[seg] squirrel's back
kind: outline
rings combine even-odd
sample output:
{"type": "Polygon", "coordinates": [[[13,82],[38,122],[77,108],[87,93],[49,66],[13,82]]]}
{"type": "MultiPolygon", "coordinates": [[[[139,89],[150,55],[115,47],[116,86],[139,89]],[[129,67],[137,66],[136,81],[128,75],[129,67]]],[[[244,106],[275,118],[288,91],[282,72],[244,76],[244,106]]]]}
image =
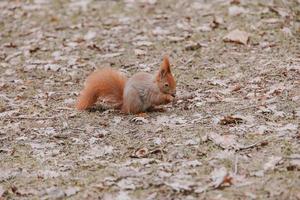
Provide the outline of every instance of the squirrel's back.
{"type": "Polygon", "coordinates": [[[152,106],[151,97],[151,96],[156,94],[159,93],[159,89],[156,83],[155,82],[155,76],[151,74],[143,72],[139,72],[134,75],[129,79],[128,80],[124,89],[123,98],[123,111],[127,113],[134,113],[146,111],[148,108],[152,106]]]}

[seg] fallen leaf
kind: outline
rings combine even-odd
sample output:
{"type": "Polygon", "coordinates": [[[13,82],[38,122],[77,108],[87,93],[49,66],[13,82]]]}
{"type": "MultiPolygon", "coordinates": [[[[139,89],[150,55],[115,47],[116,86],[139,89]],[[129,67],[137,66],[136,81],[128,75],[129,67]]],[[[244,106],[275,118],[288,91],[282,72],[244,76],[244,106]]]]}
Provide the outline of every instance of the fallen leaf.
{"type": "Polygon", "coordinates": [[[162,140],[159,138],[154,138],[153,141],[153,143],[157,145],[161,145],[162,144],[162,140]]]}
{"type": "Polygon", "coordinates": [[[189,23],[185,22],[177,22],[176,25],[177,28],[181,29],[181,31],[190,31],[191,29],[191,27],[189,23]]]}
{"type": "Polygon", "coordinates": [[[147,46],[145,47],[153,46],[153,43],[149,41],[138,41],[133,44],[138,47],[147,46]]]}
{"type": "Polygon", "coordinates": [[[57,64],[48,64],[44,66],[44,68],[45,70],[58,71],[61,69],[61,66],[57,64]]]}
{"type": "Polygon", "coordinates": [[[200,138],[192,138],[194,139],[189,139],[186,141],[185,141],[184,145],[188,145],[186,146],[193,145],[198,145],[200,142],[200,138]]]}
{"type": "Polygon", "coordinates": [[[244,31],[238,30],[240,29],[235,29],[237,30],[234,30],[229,33],[223,38],[224,42],[234,42],[240,44],[244,44],[245,46],[248,42],[250,35],[250,34],[244,31]]]}
{"type": "Polygon", "coordinates": [[[289,156],[290,161],[289,162],[289,166],[286,168],[291,171],[296,170],[300,170],[300,154],[293,154],[289,156]]]}
{"type": "Polygon", "coordinates": [[[18,52],[11,54],[6,57],[5,60],[7,62],[8,62],[12,59],[21,55],[22,55],[22,52],[18,52]]]}
{"type": "Polygon", "coordinates": [[[104,199],[107,200],[134,200],[136,199],[131,197],[127,194],[129,193],[125,191],[120,191],[116,197],[109,199],[104,199]]]}
{"type": "Polygon", "coordinates": [[[256,133],[260,134],[261,135],[271,132],[271,130],[268,126],[264,125],[260,125],[256,127],[258,128],[257,129],[256,133]]]}
{"type": "Polygon", "coordinates": [[[157,198],[157,193],[155,193],[157,192],[153,193],[148,196],[147,196],[145,200],[156,200],[157,198]]]}
{"type": "Polygon", "coordinates": [[[231,4],[238,4],[236,5],[240,4],[240,0],[231,0],[230,3],[231,4]]]}
{"type": "MultiPolygon", "coordinates": [[[[106,145],[101,147],[99,146],[94,146],[86,151],[81,157],[82,160],[90,160],[104,156],[111,155],[113,153],[113,149],[115,149],[111,146],[108,146],[106,145]]],[[[81,144],[81,141],[80,142],[81,144]]]]}
{"type": "Polygon", "coordinates": [[[121,179],[117,184],[117,186],[121,188],[123,190],[135,190],[136,188],[135,184],[134,184],[132,179],[130,178],[124,178],[126,179],[121,179]]]}
{"type": "Polygon", "coordinates": [[[94,39],[92,38],[95,38],[96,34],[96,32],[91,31],[87,31],[89,32],[84,35],[84,40],[88,40],[87,41],[94,39]]]}
{"type": "Polygon", "coordinates": [[[196,160],[190,160],[192,161],[187,161],[183,162],[183,166],[191,167],[195,167],[203,165],[202,164],[200,161],[196,160]]]}
{"type": "Polygon", "coordinates": [[[275,24],[283,21],[277,18],[267,18],[269,19],[265,19],[261,21],[268,24],[275,24]]]}
{"type": "Polygon", "coordinates": [[[214,188],[218,188],[222,186],[228,186],[232,185],[232,178],[229,174],[226,168],[224,167],[222,167],[218,169],[214,169],[211,174],[212,184],[214,188]]]}
{"type": "Polygon", "coordinates": [[[34,190],[35,189],[23,188],[16,188],[12,189],[16,191],[13,192],[15,193],[19,196],[25,196],[34,195],[38,195],[38,191],[34,190]]]}
{"type": "Polygon", "coordinates": [[[212,28],[210,24],[208,23],[206,24],[204,24],[196,28],[197,31],[204,32],[208,32],[212,31],[212,28]]]}
{"type": "Polygon", "coordinates": [[[276,165],[282,160],[282,157],[276,156],[272,156],[268,159],[267,163],[265,163],[263,167],[264,171],[274,170],[276,165]]]}
{"type": "Polygon", "coordinates": [[[9,69],[5,70],[4,74],[8,76],[14,75],[16,72],[16,71],[12,69],[9,69]]]}
{"type": "Polygon", "coordinates": [[[48,194],[48,199],[60,199],[64,197],[65,195],[64,191],[61,189],[57,187],[51,187],[49,188],[46,189],[47,196],[48,194]]]}
{"type": "Polygon", "coordinates": [[[300,107],[298,107],[298,109],[297,107],[295,111],[294,111],[296,116],[299,117],[300,117],[300,107]]]}
{"type": "Polygon", "coordinates": [[[143,50],[139,49],[135,49],[134,52],[136,56],[142,56],[146,55],[147,52],[143,50]]]}
{"type": "Polygon", "coordinates": [[[231,88],[232,93],[233,92],[236,92],[242,89],[243,86],[239,84],[236,85],[231,88]]]}
{"type": "Polygon", "coordinates": [[[270,10],[274,12],[283,18],[285,18],[289,17],[290,14],[289,13],[286,9],[275,7],[270,7],[270,10]]]}
{"type": "Polygon", "coordinates": [[[170,32],[167,30],[163,29],[160,27],[155,27],[153,31],[152,30],[153,35],[157,36],[162,35],[168,35],[170,32]]]}
{"type": "Polygon", "coordinates": [[[73,196],[74,195],[80,191],[80,188],[78,187],[68,187],[65,191],[64,189],[64,193],[65,193],[67,197],[73,196]]]}
{"type": "Polygon", "coordinates": [[[193,181],[185,180],[186,179],[173,178],[176,180],[172,180],[168,182],[165,182],[166,185],[170,187],[174,190],[179,192],[182,191],[190,191],[192,190],[192,186],[196,185],[195,184],[193,181]]]}
{"type": "Polygon", "coordinates": [[[135,123],[138,124],[145,124],[150,122],[145,118],[143,117],[135,117],[130,120],[130,121],[135,123]]]}
{"type": "Polygon", "coordinates": [[[105,54],[100,56],[100,57],[105,58],[110,58],[117,57],[123,54],[121,53],[108,53],[110,54],[105,54]]]}
{"type": "Polygon", "coordinates": [[[236,142],[236,136],[232,134],[230,135],[220,135],[216,133],[212,132],[208,134],[208,139],[212,141],[217,145],[223,148],[223,149],[227,149],[232,148],[236,149],[242,146],[236,142]]]}
{"type": "Polygon", "coordinates": [[[6,191],[3,186],[0,186],[0,198],[3,197],[3,196],[6,191]]]}
{"type": "Polygon", "coordinates": [[[199,43],[193,42],[191,42],[185,46],[185,50],[189,51],[193,51],[198,49],[201,48],[201,44],[199,43]]]}
{"type": "Polygon", "coordinates": [[[11,42],[7,42],[9,43],[5,43],[1,46],[8,48],[16,48],[17,46],[17,45],[11,42]]]}
{"type": "Polygon", "coordinates": [[[219,123],[222,125],[235,124],[239,124],[243,122],[243,119],[238,117],[230,116],[226,116],[222,119],[221,119],[219,123]]]}
{"type": "Polygon", "coordinates": [[[118,177],[124,178],[131,177],[139,176],[140,173],[139,173],[138,169],[137,169],[133,167],[123,167],[119,169],[118,173],[118,177]]]}
{"type": "Polygon", "coordinates": [[[194,190],[194,192],[199,194],[207,191],[211,188],[210,187],[209,185],[199,185],[201,186],[197,186],[194,190]]]}
{"type": "Polygon", "coordinates": [[[94,43],[91,43],[87,45],[87,49],[88,48],[92,50],[96,50],[100,52],[102,52],[102,49],[94,43]]]}
{"type": "Polygon", "coordinates": [[[46,179],[49,178],[56,178],[62,175],[58,172],[50,170],[39,170],[37,173],[38,177],[42,177],[46,179]]]}
{"type": "Polygon", "coordinates": [[[210,25],[212,28],[216,28],[220,25],[224,24],[224,21],[223,17],[219,16],[214,16],[212,24],[210,25]]]}
{"type": "Polygon", "coordinates": [[[185,37],[181,37],[171,36],[166,37],[168,38],[170,42],[175,42],[173,43],[177,42],[180,42],[185,40],[185,37]]]}
{"type": "Polygon", "coordinates": [[[264,175],[264,170],[261,170],[257,171],[250,173],[251,176],[259,177],[263,177],[264,175]]]}
{"type": "Polygon", "coordinates": [[[282,28],[282,32],[287,36],[292,37],[293,35],[291,29],[287,27],[283,27],[285,28],[282,28]]]}
{"type": "Polygon", "coordinates": [[[217,152],[214,156],[214,158],[222,160],[232,160],[234,157],[234,151],[232,150],[225,150],[217,152]]]}
{"type": "Polygon", "coordinates": [[[298,125],[296,124],[289,123],[285,125],[278,128],[277,127],[277,132],[278,132],[280,136],[284,136],[288,134],[296,134],[298,129],[298,125]]]}
{"type": "Polygon", "coordinates": [[[158,116],[156,120],[156,124],[163,125],[171,127],[174,127],[171,125],[182,125],[186,124],[188,120],[184,119],[184,117],[179,117],[175,115],[171,115],[173,116],[158,116]]]}
{"type": "Polygon", "coordinates": [[[146,147],[142,147],[144,148],[141,148],[135,151],[134,153],[135,154],[130,157],[142,158],[145,157],[149,154],[149,151],[146,147]]]}
{"type": "Polygon", "coordinates": [[[231,6],[230,8],[229,6],[228,12],[229,16],[238,16],[244,13],[246,13],[246,11],[243,7],[237,6],[231,6]]]}
{"type": "Polygon", "coordinates": [[[171,177],[172,175],[172,173],[170,173],[163,171],[159,171],[158,170],[157,175],[161,178],[171,177]]]}

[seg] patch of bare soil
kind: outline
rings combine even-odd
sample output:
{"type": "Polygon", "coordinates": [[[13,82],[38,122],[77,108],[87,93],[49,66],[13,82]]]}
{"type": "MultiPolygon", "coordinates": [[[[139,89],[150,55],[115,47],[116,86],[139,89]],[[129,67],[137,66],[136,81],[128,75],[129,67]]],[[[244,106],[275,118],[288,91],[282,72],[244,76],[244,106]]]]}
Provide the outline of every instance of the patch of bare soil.
{"type": "Polygon", "coordinates": [[[25,1],[0,1],[0,8],[0,178],[0,199],[102,199],[107,200],[148,199],[300,199],[300,44],[300,0],[280,1],[217,0],[213,1],[196,0],[176,1],[139,0],[105,1],[29,0],[25,1]],[[165,54],[169,55],[178,84],[177,102],[166,106],[167,112],[151,112],[147,118],[124,115],[117,111],[97,106],[92,110],[84,112],[76,111],[73,106],[86,76],[96,68],[109,66],[131,75],[139,71],[155,72],[165,54]]]}

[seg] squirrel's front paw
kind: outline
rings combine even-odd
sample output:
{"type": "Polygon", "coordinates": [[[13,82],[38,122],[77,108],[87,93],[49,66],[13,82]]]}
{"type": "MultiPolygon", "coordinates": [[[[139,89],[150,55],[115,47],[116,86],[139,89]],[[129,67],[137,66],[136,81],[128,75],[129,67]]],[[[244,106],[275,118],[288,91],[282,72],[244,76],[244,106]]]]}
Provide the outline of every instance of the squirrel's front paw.
{"type": "Polygon", "coordinates": [[[168,94],[166,96],[166,103],[169,103],[173,101],[174,99],[174,97],[172,95],[168,94]]]}

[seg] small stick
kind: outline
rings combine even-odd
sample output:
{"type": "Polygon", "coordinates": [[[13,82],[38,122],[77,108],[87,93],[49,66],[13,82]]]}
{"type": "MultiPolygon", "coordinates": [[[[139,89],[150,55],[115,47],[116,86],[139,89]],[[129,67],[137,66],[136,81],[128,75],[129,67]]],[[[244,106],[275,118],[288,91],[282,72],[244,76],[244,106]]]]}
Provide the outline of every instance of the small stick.
{"type": "Polygon", "coordinates": [[[296,156],[298,155],[294,156],[287,156],[282,158],[289,159],[293,159],[291,160],[296,159],[298,159],[296,160],[300,159],[300,156],[296,156]]]}
{"type": "Polygon", "coordinates": [[[74,108],[64,107],[58,107],[57,110],[74,110],[74,108]]]}
{"type": "Polygon", "coordinates": [[[234,173],[236,175],[238,171],[238,155],[236,155],[235,158],[234,173]]]}
{"type": "Polygon", "coordinates": [[[235,150],[237,151],[246,150],[247,149],[255,147],[260,145],[264,142],[268,140],[268,138],[263,138],[265,139],[261,140],[249,145],[240,147],[235,150]]]}
{"type": "Polygon", "coordinates": [[[23,119],[27,120],[25,119],[30,120],[41,120],[54,119],[58,117],[38,117],[24,116],[20,116],[18,117],[2,117],[5,119],[23,119]]]}

